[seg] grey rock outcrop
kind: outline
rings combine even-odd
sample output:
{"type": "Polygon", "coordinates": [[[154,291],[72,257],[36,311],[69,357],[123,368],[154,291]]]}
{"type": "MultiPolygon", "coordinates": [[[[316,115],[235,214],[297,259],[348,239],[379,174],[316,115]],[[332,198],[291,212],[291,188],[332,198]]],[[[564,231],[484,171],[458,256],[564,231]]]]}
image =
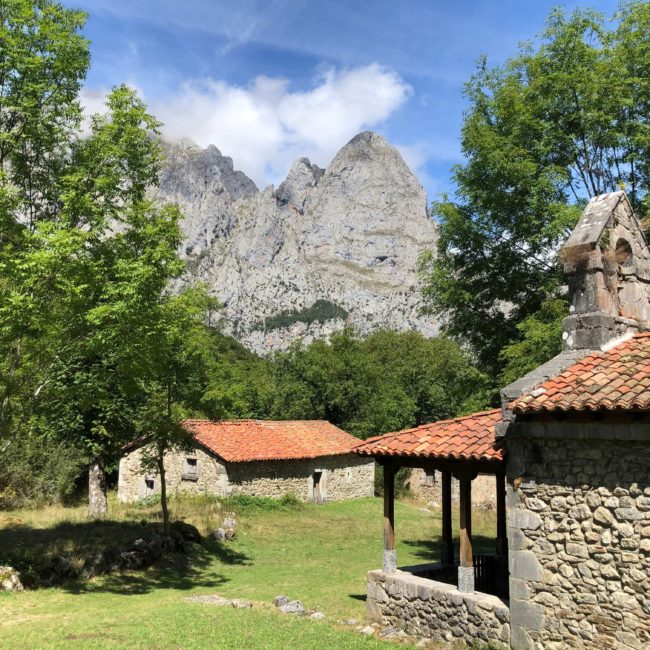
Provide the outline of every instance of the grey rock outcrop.
{"type": "Polygon", "coordinates": [[[0,590],[17,592],[25,590],[21,581],[19,572],[9,566],[0,566],[0,590]]]}
{"type": "Polygon", "coordinates": [[[364,131],[342,148],[325,171],[304,158],[298,159],[276,191],[272,186],[260,191],[243,173],[234,170],[231,158],[223,157],[215,146],[204,150],[187,143],[167,145],[168,161],[154,199],[178,203],[185,216],[182,226],[185,237],[183,252],[188,264],[186,281],[205,281],[224,306],[222,328],[259,354],[285,348],[298,337],[307,343],[316,338],[324,338],[350,324],[362,335],[383,327],[401,330],[417,330],[432,336],[438,331],[435,321],[422,315],[416,268],[419,253],[434,246],[435,230],[427,210],[424,189],[398,153],[382,136],[364,131]]]}

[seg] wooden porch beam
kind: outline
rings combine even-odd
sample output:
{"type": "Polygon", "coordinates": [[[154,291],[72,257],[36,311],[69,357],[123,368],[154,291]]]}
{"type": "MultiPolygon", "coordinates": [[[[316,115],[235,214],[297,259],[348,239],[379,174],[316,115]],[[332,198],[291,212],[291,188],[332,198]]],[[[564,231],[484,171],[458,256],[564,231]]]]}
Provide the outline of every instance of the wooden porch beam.
{"type": "Polygon", "coordinates": [[[395,531],[394,526],[394,481],[396,469],[392,464],[387,464],[383,466],[384,482],[384,541],[383,564],[383,570],[390,573],[396,571],[395,531]]]}
{"type": "Polygon", "coordinates": [[[492,475],[505,473],[505,463],[489,461],[477,461],[449,460],[425,458],[403,456],[389,457],[376,456],[375,459],[377,463],[383,466],[390,464],[397,469],[401,467],[420,468],[431,471],[448,471],[458,478],[462,475],[470,475],[475,477],[478,474],[488,474],[492,475]]]}

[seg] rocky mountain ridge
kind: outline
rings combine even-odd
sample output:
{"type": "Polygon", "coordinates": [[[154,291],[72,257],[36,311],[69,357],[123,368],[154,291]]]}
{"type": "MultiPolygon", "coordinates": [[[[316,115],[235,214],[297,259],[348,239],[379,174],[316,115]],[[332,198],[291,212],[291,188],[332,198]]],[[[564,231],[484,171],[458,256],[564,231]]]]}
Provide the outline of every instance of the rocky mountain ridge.
{"type": "Polygon", "coordinates": [[[204,280],[223,305],[223,328],[259,354],[286,348],[296,339],[311,340],[325,337],[349,324],[362,334],[384,327],[400,330],[414,329],[433,336],[438,328],[431,318],[422,315],[416,268],[419,253],[434,246],[435,228],[429,216],[423,188],[398,153],[382,136],[364,131],[343,147],[325,171],[304,158],[297,159],[276,191],[271,185],[260,192],[252,181],[213,145],[203,149],[187,141],[167,145],[168,158],[155,199],[178,204],[185,215],[182,226],[185,237],[183,252],[188,261],[187,281],[204,280]]]}

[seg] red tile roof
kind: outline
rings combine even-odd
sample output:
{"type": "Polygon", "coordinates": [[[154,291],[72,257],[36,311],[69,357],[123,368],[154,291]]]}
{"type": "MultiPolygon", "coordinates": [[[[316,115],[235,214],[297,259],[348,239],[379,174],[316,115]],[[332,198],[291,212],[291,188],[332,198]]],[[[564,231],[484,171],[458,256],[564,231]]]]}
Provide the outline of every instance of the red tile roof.
{"type": "Polygon", "coordinates": [[[614,409],[629,410],[633,409],[650,410],[650,333],[641,333],[605,352],[593,353],[568,368],[559,375],[546,381],[530,392],[517,398],[509,407],[516,413],[587,410],[614,409]]]}
{"type": "Polygon", "coordinates": [[[490,461],[499,462],[503,461],[503,451],[495,447],[495,424],[501,421],[502,409],[495,409],[449,420],[440,421],[399,432],[391,433],[368,439],[355,448],[354,452],[361,455],[378,457],[393,456],[412,457],[425,459],[490,461]]]}
{"type": "Polygon", "coordinates": [[[212,451],[226,462],[240,462],[264,460],[303,459],[351,453],[352,448],[358,444],[358,439],[326,421],[276,421],[244,420],[215,422],[207,420],[185,420],[184,425],[186,430],[192,434],[200,444],[212,451]]]}

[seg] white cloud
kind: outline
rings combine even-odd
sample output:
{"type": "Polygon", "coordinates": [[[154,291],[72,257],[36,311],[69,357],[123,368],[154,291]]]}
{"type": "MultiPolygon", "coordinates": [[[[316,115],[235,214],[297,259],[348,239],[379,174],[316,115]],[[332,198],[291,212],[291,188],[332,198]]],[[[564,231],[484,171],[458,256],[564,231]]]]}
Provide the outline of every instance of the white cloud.
{"type": "Polygon", "coordinates": [[[359,131],[378,126],[403,104],[412,92],[410,87],[395,73],[377,64],[341,70],[331,69],[316,78],[313,87],[305,91],[293,91],[288,81],[280,78],[258,77],[246,86],[232,85],[220,80],[204,79],[187,82],[172,96],[161,102],[152,102],[151,109],[164,123],[164,134],[170,138],[189,137],[200,145],[215,144],[224,154],[232,157],[237,168],[242,169],[260,186],[281,181],[295,158],[306,156],[321,166],[326,166],[339,148],[359,131]]]}
{"type": "MultiPolygon", "coordinates": [[[[190,138],[202,147],[214,144],[261,187],[271,183],[277,184],[285,177],[292,162],[298,157],[307,156],[312,162],[325,167],[341,146],[361,130],[378,127],[405,102],[413,91],[396,73],[376,64],[340,70],[329,69],[316,78],[312,87],[305,91],[293,91],[287,79],[258,76],[245,86],[232,85],[224,81],[209,78],[186,81],[176,92],[162,100],[147,100],[153,114],[164,123],[163,134],[168,139],[190,138]]],[[[104,91],[85,90],[81,100],[89,113],[102,111],[104,91]]]]}

